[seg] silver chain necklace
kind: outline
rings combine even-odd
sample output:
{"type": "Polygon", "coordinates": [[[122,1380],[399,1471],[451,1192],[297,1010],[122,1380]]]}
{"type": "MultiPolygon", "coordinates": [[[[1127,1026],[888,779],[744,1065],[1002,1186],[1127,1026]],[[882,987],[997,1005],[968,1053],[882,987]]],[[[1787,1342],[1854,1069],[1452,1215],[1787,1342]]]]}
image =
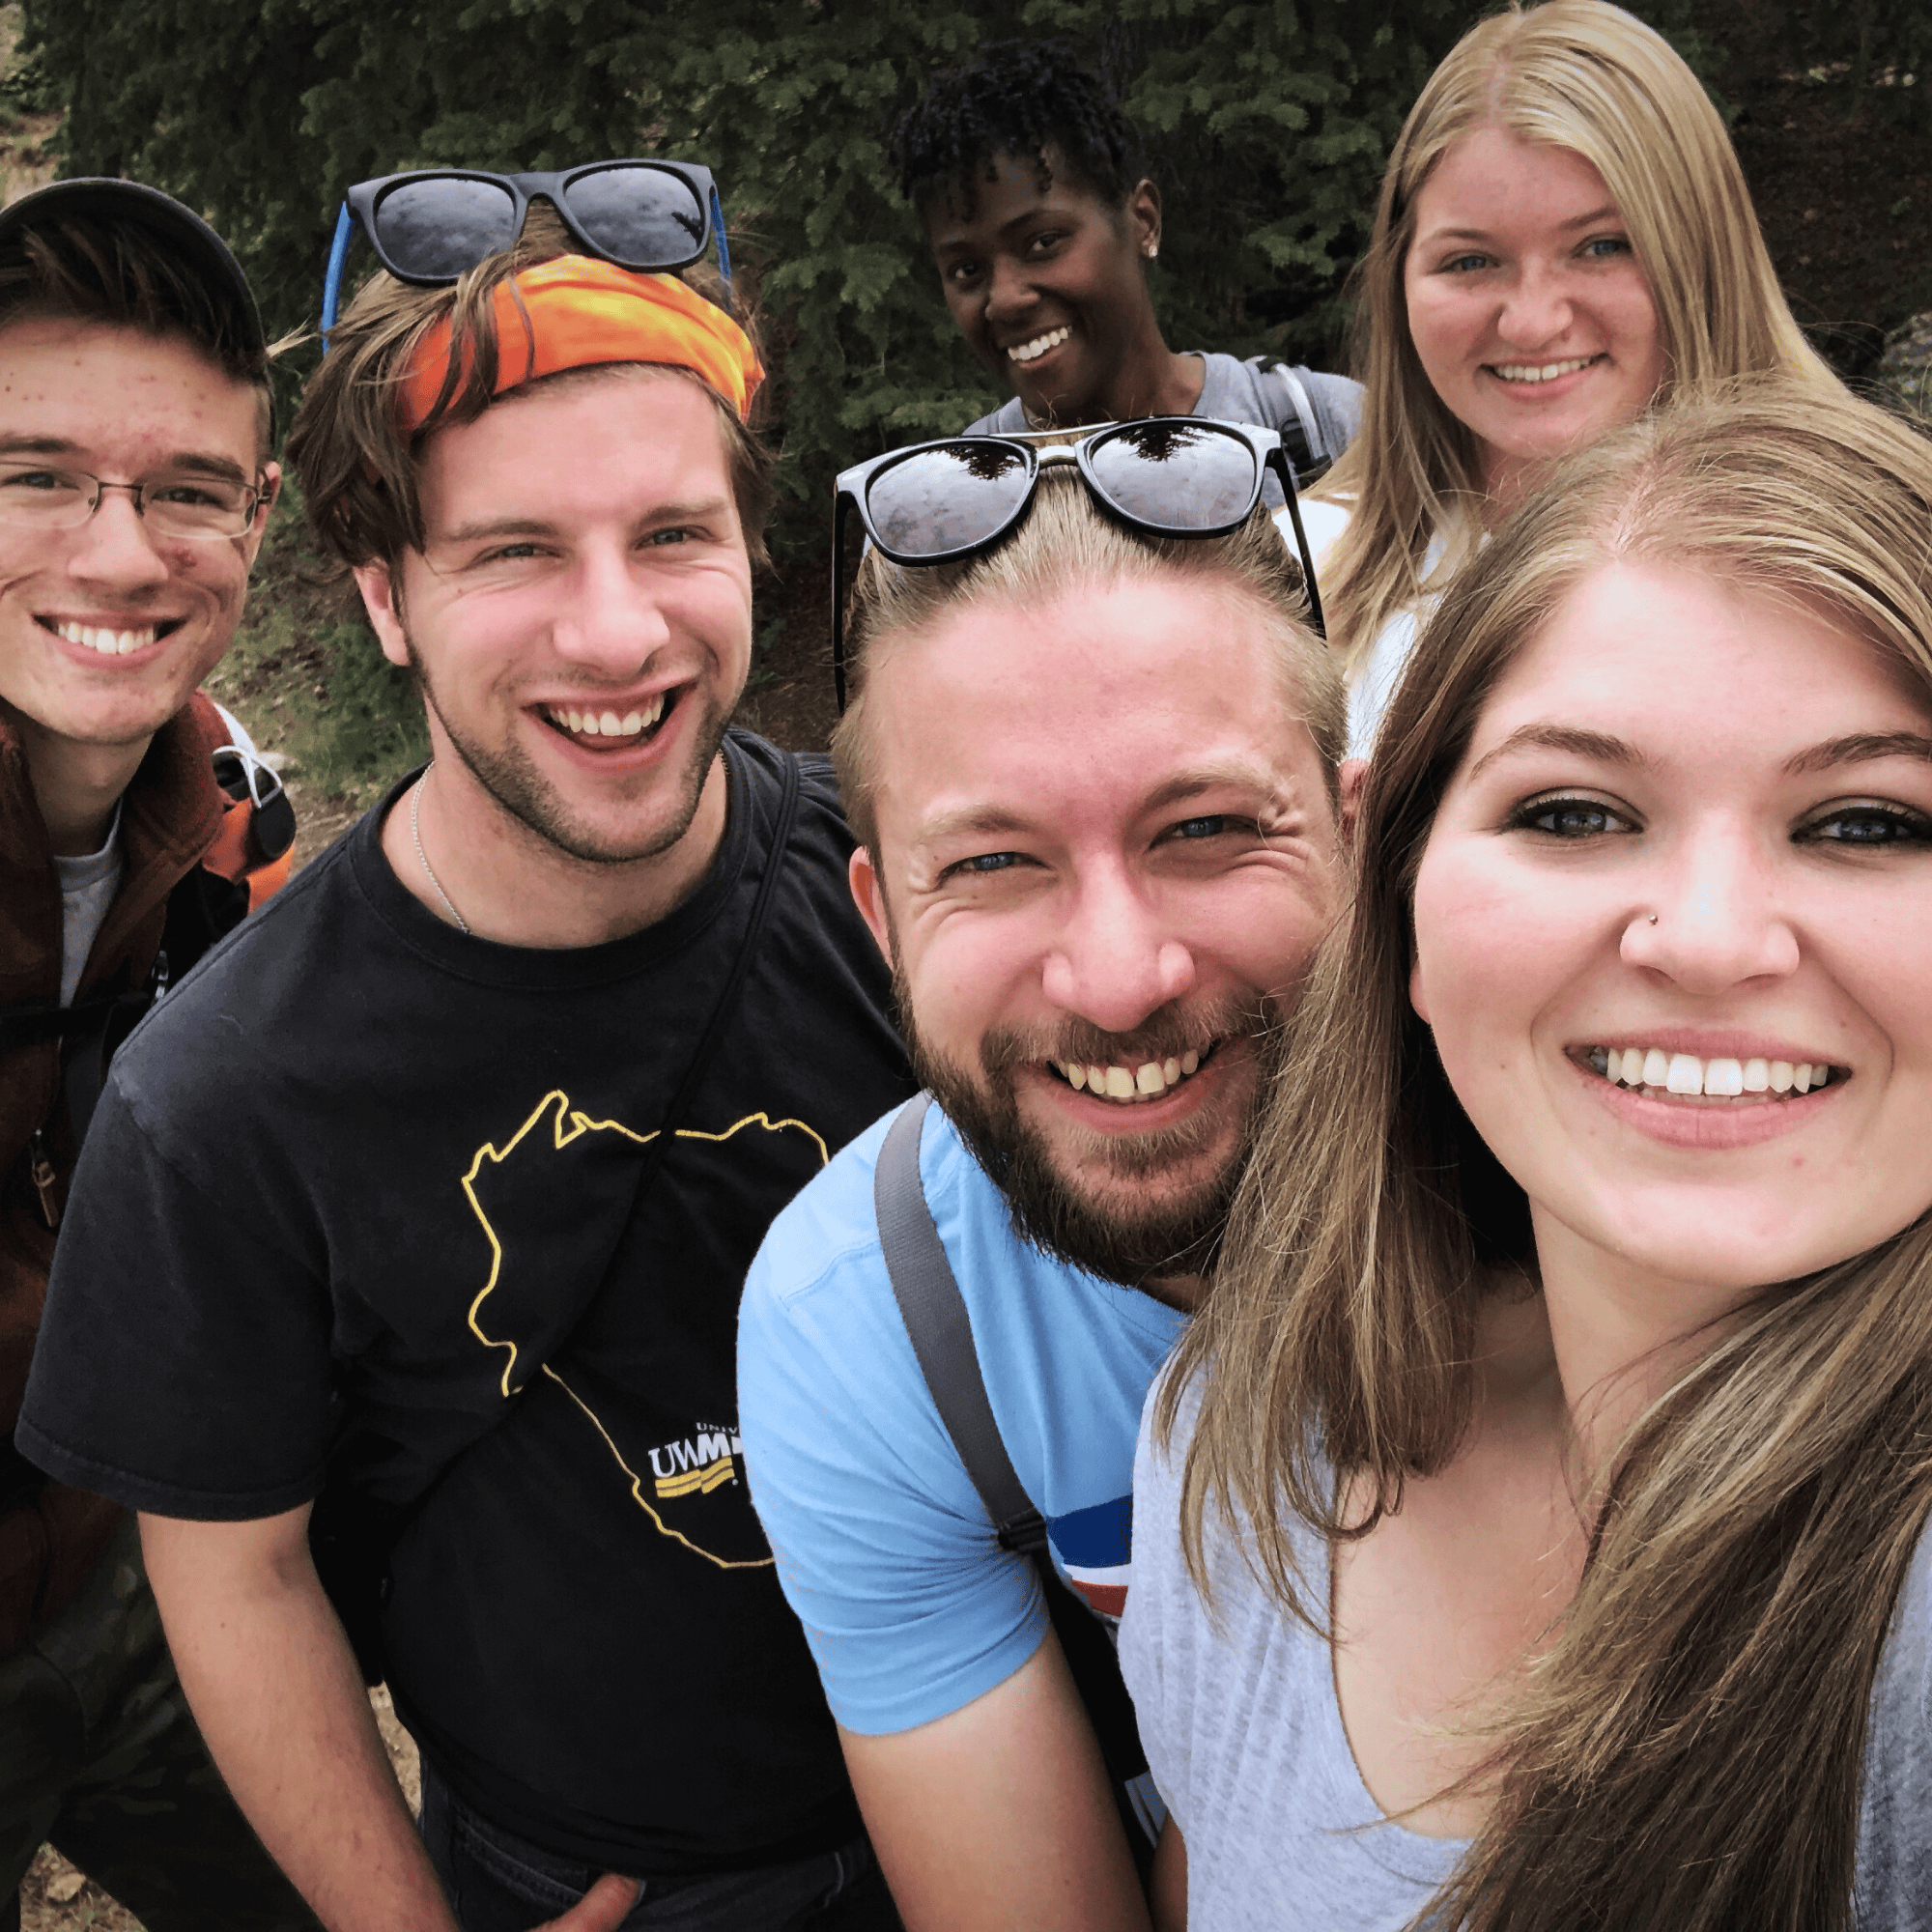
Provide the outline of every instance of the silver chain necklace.
{"type": "Polygon", "coordinates": [[[471,929],[457,909],[438,878],[427,858],[420,836],[419,823],[419,810],[422,787],[434,764],[433,759],[412,789],[411,827],[415,852],[425,875],[447,911],[451,920],[463,934],[470,935],[471,929]]]}

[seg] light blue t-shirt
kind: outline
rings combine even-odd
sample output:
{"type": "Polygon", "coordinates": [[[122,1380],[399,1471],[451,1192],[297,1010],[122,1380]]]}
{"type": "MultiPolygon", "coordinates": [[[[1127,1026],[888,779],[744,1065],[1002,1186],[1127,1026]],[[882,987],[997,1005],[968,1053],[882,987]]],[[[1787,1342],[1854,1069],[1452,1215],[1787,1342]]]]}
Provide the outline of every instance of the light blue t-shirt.
{"type": "MultiPolygon", "coordinates": [[[[953,1712],[1006,1679],[1036,1652],[1049,1624],[1032,1563],[998,1547],[990,1521],[933,1405],[893,1293],[879,1243],[872,1176],[891,1115],[850,1143],[774,1221],[749,1274],[739,1323],[740,1428],[751,1489],[788,1600],[803,1623],[838,1721],[859,1734],[897,1733],[953,1712]]],[[[920,1165],[928,1206],[964,1298],[991,1406],[1017,1476],[1046,1520],[1056,1565],[1098,1611],[1118,1617],[1128,1580],[1134,1444],[1142,1404],[1185,1318],[1164,1304],[1045,1257],[1014,1236],[1004,1200],[936,1107],[924,1121],[920,1165]]]]}

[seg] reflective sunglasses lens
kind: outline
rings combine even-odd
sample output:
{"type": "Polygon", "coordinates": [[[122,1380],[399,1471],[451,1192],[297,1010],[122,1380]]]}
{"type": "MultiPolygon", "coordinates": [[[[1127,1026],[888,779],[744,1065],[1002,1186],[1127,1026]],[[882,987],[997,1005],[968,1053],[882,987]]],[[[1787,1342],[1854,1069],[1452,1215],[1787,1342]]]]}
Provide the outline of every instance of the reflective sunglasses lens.
{"type": "Polygon", "coordinates": [[[702,201],[682,178],[664,169],[631,167],[604,169],[573,180],[563,192],[569,213],[597,247],[621,266],[642,269],[681,266],[696,259],[703,243],[706,221],[702,201]]]}
{"type": "Polygon", "coordinates": [[[507,189],[497,184],[442,177],[404,185],[385,194],[375,212],[376,240],[386,258],[406,274],[430,279],[453,279],[490,255],[512,245],[517,232],[516,203],[507,189]]]}
{"type": "Polygon", "coordinates": [[[1107,497],[1124,512],[1147,525],[1177,530],[1211,529],[1231,526],[1246,515],[1256,497],[1257,459],[1244,440],[1209,426],[1161,423],[1132,426],[1090,450],[1090,469],[1107,497]]]}
{"type": "Polygon", "coordinates": [[[990,441],[964,440],[916,454],[878,472],[867,488],[867,507],[884,549],[908,557],[935,557],[985,541],[1009,522],[1026,498],[1030,467],[1018,452],[990,441]]]}

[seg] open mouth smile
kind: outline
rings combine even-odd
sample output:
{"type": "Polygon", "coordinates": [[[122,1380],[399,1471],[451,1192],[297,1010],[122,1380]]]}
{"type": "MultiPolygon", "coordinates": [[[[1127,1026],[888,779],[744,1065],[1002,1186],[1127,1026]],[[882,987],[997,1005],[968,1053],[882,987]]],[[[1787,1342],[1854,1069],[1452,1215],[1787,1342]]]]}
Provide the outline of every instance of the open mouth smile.
{"type": "Polygon", "coordinates": [[[1030,363],[1068,340],[1071,333],[1070,326],[1061,326],[1023,343],[1009,347],[1005,352],[1009,361],[1020,364],[1030,363]]]}
{"type": "Polygon", "coordinates": [[[679,689],[659,692],[644,702],[619,710],[611,706],[544,704],[537,707],[545,723],[561,735],[589,750],[608,751],[632,749],[653,737],[678,702],[679,689]]]}
{"type": "Polygon", "coordinates": [[[136,627],[115,628],[92,625],[42,615],[35,620],[44,629],[65,641],[84,647],[103,656],[125,656],[148,648],[182,626],[185,619],[177,618],[162,620],[136,627]]]}
{"type": "Polygon", "coordinates": [[[1490,364],[1485,366],[1501,381],[1521,384],[1535,384],[1552,382],[1589,367],[1605,359],[1605,355],[1601,352],[1595,355],[1538,364],[1490,364]]]}
{"type": "Polygon", "coordinates": [[[1640,1045],[1593,1045],[1572,1055],[1604,1079],[1655,1099],[1697,1100],[1734,1106],[1781,1102],[1851,1077],[1850,1069],[1818,1060],[1809,1062],[1717,1057],[1709,1059],[1640,1045]]]}
{"type": "Polygon", "coordinates": [[[1218,1041],[1200,1051],[1190,1049],[1180,1055],[1140,1063],[1131,1067],[1122,1064],[1103,1065],[1055,1061],[1046,1062],[1075,1092],[1086,1091],[1095,1097],[1129,1106],[1153,1101],[1189,1079],[1213,1057],[1218,1041]]]}

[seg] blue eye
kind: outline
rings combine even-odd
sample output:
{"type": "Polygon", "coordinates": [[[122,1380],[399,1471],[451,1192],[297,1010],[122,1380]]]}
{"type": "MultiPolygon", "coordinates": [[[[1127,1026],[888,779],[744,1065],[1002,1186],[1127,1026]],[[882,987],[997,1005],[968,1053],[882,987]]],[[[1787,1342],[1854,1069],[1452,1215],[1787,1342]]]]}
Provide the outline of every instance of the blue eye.
{"type": "Polygon", "coordinates": [[[1932,823],[1925,815],[1898,805],[1876,801],[1859,801],[1831,807],[1824,815],[1811,821],[1795,835],[1799,841],[1870,849],[1926,845],[1932,842],[1932,823]]]}
{"type": "Polygon", "coordinates": [[[1018,863],[1019,855],[1008,851],[975,856],[960,863],[959,869],[980,873],[988,873],[1008,869],[1018,863]]]}
{"type": "Polygon", "coordinates": [[[1193,818],[1182,822],[1175,828],[1175,836],[1183,838],[1197,839],[1218,837],[1226,830],[1229,821],[1224,814],[1193,818]]]}
{"type": "Polygon", "coordinates": [[[1568,841],[1636,831],[1635,823],[1602,801],[1583,797],[1563,797],[1531,799],[1517,807],[1505,823],[1505,830],[1535,832],[1568,841]]]}
{"type": "Polygon", "coordinates": [[[1633,253],[1631,244],[1627,237],[1614,236],[1593,238],[1583,245],[1581,252],[1587,255],[1603,259],[1633,253]]]}

